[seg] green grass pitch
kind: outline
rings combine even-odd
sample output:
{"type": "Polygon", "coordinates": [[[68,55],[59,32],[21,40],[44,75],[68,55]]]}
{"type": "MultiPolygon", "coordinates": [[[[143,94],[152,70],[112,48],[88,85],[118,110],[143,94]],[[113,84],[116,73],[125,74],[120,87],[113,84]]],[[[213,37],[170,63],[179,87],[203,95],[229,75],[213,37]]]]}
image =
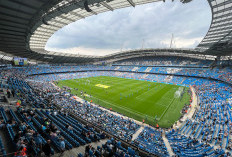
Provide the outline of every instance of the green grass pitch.
{"type": "Polygon", "coordinates": [[[189,88],[176,85],[164,84],[160,83],[129,79],[115,77],[103,76],[98,77],[93,77],[77,79],[70,80],[66,80],[58,81],[58,86],[61,87],[66,86],[71,88],[71,93],[76,95],[89,101],[92,100],[96,104],[100,105],[106,108],[112,108],[112,110],[120,113],[127,116],[135,119],[141,121],[145,120],[145,123],[152,125],[158,123],[160,127],[168,128],[180,118],[182,109],[185,104],[189,104],[190,96],[188,92],[189,88]],[[177,91],[182,91],[183,95],[178,97],[177,91]],[[82,90],[85,94],[81,95],[82,90]]]}

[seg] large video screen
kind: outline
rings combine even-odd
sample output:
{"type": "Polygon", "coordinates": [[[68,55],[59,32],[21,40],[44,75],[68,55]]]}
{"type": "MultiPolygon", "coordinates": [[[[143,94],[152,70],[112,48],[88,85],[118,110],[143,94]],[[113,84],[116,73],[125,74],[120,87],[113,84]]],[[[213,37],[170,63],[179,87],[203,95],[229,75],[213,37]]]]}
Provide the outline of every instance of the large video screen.
{"type": "Polygon", "coordinates": [[[27,58],[14,58],[14,65],[19,66],[24,66],[28,64],[27,58]]]}

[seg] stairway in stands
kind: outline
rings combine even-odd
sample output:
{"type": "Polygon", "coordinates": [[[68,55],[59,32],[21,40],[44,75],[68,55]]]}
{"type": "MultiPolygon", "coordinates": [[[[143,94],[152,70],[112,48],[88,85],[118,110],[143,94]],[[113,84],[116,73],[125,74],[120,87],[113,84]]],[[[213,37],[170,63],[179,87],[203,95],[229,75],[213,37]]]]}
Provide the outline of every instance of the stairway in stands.
{"type": "Polygon", "coordinates": [[[130,71],[138,71],[139,67],[135,67],[130,71]]]}
{"type": "Polygon", "coordinates": [[[147,67],[145,71],[146,72],[150,72],[152,69],[152,67],[147,67]]]}

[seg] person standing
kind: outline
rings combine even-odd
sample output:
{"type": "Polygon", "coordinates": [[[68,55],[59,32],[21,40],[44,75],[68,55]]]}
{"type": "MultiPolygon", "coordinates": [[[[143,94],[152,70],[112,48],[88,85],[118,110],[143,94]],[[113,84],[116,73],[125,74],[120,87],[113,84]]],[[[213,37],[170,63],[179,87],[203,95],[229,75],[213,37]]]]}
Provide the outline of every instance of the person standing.
{"type": "Polygon", "coordinates": [[[10,92],[8,88],[7,91],[7,97],[10,98],[10,92]]]}
{"type": "Polygon", "coordinates": [[[11,92],[11,93],[14,98],[14,94],[15,94],[13,89],[11,92]]]}
{"type": "Polygon", "coordinates": [[[50,140],[47,140],[47,143],[44,145],[42,149],[46,156],[50,157],[52,155],[51,142],[50,140]]]}
{"type": "Polygon", "coordinates": [[[60,157],[62,155],[65,150],[65,145],[64,138],[62,136],[60,139],[60,144],[61,152],[60,157]]]}
{"type": "Polygon", "coordinates": [[[39,133],[38,132],[35,134],[34,141],[35,139],[35,143],[37,147],[37,149],[38,147],[41,152],[42,148],[42,139],[39,133]]]}

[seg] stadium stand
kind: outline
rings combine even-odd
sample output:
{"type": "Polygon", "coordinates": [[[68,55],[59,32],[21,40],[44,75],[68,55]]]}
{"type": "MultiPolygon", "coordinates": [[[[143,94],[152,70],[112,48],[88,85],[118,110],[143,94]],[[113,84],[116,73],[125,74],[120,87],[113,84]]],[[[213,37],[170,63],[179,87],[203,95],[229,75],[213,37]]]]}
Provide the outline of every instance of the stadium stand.
{"type": "Polygon", "coordinates": [[[153,66],[165,66],[169,67],[173,66],[182,67],[209,67],[212,62],[214,61],[210,60],[203,60],[192,58],[181,57],[169,56],[156,56],[154,57],[148,56],[144,57],[141,57],[129,59],[121,60],[114,63],[113,65],[134,65],[153,66]]]}
{"type": "MultiPolygon", "coordinates": [[[[231,106],[231,101],[230,97],[232,92],[231,81],[221,76],[226,76],[231,77],[229,67],[222,69],[217,68],[213,69],[207,68],[203,69],[185,68],[174,68],[154,67],[146,72],[147,67],[140,68],[136,71],[132,71],[136,66],[114,66],[91,66],[52,66],[48,68],[39,66],[35,66],[24,68],[7,68],[2,70],[2,79],[6,79],[7,85],[1,87],[15,92],[15,98],[20,100],[20,106],[16,111],[12,108],[8,109],[1,108],[1,113],[3,118],[2,127],[5,127],[11,140],[17,146],[15,151],[22,153],[24,152],[23,147],[26,147],[28,154],[36,155],[41,153],[42,146],[47,145],[52,148],[49,153],[55,153],[62,152],[63,149],[60,143],[64,140],[65,150],[67,150],[85,145],[91,147],[90,143],[104,139],[105,135],[91,127],[82,123],[75,118],[70,113],[99,127],[105,132],[112,134],[121,140],[111,139],[103,145],[96,148],[86,148],[88,150],[78,155],[83,156],[86,154],[116,154],[120,156],[135,156],[139,155],[140,150],[160,156],[169,156],[170,154],[163,140],[163,136],[166,136],[170,144],[173,153],[179,156],[229,156],[231,152],[231,106]],[[86,101],[82,102],[76,101],[69,92],[62,90],[50,81],[88,77],[92,76],[113,76],[117,77],[138,79],[173,84],[180,84],[188,86],[193,85],[199,98],[199,105],[192,119],[187,119],[180,128],[168,130],[158,129],[148,126],[143,128],[136,139],[132,141],[132,136],[143,126],[130,119],[126,119],[122,116],[114,114],[86,101]],[[120,140],[134,145],[138,150],[120,146],[120,140]],[[164,82],[171,70],[172,78],[164,82]],[[25,109],[29,107],[34,109],[25,109]],[[59,111],[58,108],[64,108],[59,111]],[[17,133],[15,130],[21,130],[17,133]]],[[[4,146],[2,143],[2,154],[9,153],[4,150],[4,146]]]]}

